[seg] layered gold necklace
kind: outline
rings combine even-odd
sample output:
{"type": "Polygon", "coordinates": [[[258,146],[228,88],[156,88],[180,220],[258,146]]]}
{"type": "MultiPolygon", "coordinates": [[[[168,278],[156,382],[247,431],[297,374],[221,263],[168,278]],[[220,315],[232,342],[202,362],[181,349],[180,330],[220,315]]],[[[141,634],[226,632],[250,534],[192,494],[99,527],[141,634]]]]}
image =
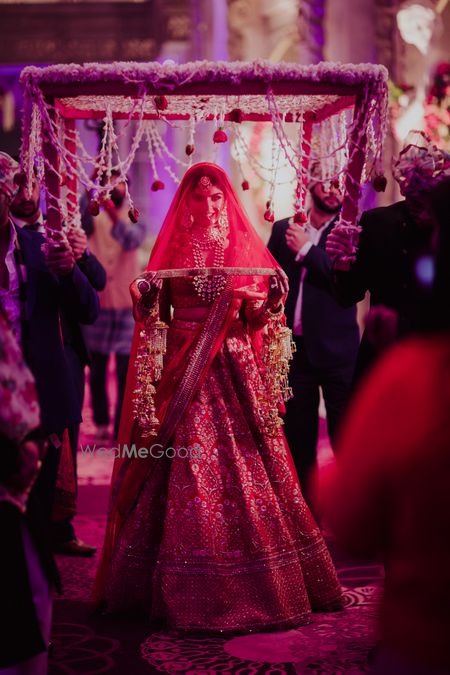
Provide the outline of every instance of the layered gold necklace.
{"type": "MultiPolygon", "coordinates": [[[[197,235],[192,234],[192,248],[195,267],[206,267],[206,260],[209,252],[213,250],[213,257],[212,261],[208,261],[208,266],[219,267],[224,267],[225,250],[228,231],[228,224],[226,214],[221,213],[218,220],[218,223],[204,230],[197,235]]],[[[212,276],[204,274],[198,274],[193,279],[193,285],[198,296],[205,302],[211,303],[223,290],[227,279],[224,275],[216,275],[212,276]]]]}

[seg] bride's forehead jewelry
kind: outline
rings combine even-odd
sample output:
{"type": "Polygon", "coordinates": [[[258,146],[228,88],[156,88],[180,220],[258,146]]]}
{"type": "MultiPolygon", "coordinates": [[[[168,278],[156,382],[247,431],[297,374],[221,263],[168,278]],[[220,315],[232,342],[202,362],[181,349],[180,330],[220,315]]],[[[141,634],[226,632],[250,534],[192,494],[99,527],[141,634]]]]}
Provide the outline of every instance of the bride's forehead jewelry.
{"type": "Polygon", "coordinates": [[[199,179],[198,186],[203,190],[208,190],[212,185],[211,179],[207,176],[203,176],[199,179]]]}

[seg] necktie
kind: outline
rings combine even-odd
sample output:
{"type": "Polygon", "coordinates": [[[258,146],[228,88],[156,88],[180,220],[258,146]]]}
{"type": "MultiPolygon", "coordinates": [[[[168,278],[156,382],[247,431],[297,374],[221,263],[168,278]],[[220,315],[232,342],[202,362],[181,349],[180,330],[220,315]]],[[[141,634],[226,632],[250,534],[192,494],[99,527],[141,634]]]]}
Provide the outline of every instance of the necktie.
{"type": "Polygon", "coordinates": [[[34,222],[36,223],[30,223],[26,224],[22,227],[25,227],[23,228],[29,231],[39,231],[41,224],[39,221],[34,222]]]}

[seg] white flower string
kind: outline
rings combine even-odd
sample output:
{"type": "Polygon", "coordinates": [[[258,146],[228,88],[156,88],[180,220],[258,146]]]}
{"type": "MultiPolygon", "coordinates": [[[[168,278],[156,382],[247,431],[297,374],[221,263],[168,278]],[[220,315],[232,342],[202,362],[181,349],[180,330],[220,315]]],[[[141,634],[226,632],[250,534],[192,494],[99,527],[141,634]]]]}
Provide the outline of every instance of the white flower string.
{"type": "MultiPolygon", "coordinates": [[[[261,163],[257,156],[252,153],[244,136],[239,126],[241,125],[235,125],[234,129],[235,145],[236,151],[240,156],[244,155],[254,172],[261,180],[266,181],[267,179],[267,174],[272,173],[273,158],[272,154],[272,162],[271,166],[267,166],[261,163]]],[[[288,166],[288,162],[283,163],[285,164],[279,166],[279,170],[283,170],[288,166]]],[[[284,181],[276,184],[280,185],[292,182],[293,181],[284,181]]]]}
{"type": "MultiPolygon", "coordinates": [[[[177,184],[181,181],[172,169],[170,165],[166,160],[168,156],[181,166],[186,169],[188,165],[188,162],[183,162],[174,156],[169,150],[167,146],[163,141],[160,135],[157,131],[154,123],[148,123],[147,130],[152,147],[152,151],[155,150],[157,155],[165,162],[163,166],[165,171],[172,179],[175,184],[177,184]]],[[[155,164],[153,159],[152,170],[155,164]]],[[[156,173],[154,178],[157,178],[156,173]]]]}
{"type": "Polygon", "coordinates": [[[270,202],[270,210],[273,211],[274,205],[274,196],[276,184],[276,177],[278,170],[281,152],[281,146],[276,143],[277,139],[273,127],[272,130],[272,135],[271,152],[272,160],[271,167],[270,186],[269,197],[268,202],[270,202]]]}
{"type": "Polygon", "coordinates": [[[193,156],[195,152],[195,141],[197,118],[194,112],[190,117],[189,124],[189,129],[188,142],[186,146],[185,151],[189,155],[188,168],[192,165],[194,157],[193,156]]]}
{"type": "MultiPolygon", "coordinates": [[[[190,165],[191,161],[185,161],[181,160],[175,155],[171,152],[158,129],[156,123],[153,121],[146,121],[145,125],[147,129],[149,129],[154,141],[154,144],[157,150],[160,157],[168,156],[172,160],[184,170],[186,170],[190,165]]],[[[179,179],[174,173],[177,184],[179,181],[179,179]]],[[[193,134],[192,139],[193,141],[193,134]]]]}
{"type": "Polygon", "coordinates": [[[159,180],[159,177],[156,165],[155,159],[155,155],[153,145],[153,138],[150,131],[150,126],[146,124],[145,131],[145,136],[147,144],[148,154],[152,175],[154,181],[159,180]]]}
{"type": "Polygon", "coordinates": [[[304,114],[301,110],[298,121],[298,139],[297,144],[299,156],[298,159],[296,175],[297,183],[295,192],[294,209],[294,214],[299,214],[303,209],[306,200],[305,196],[306,190],[306,175],[304,179],[304,173],[306,173],[306,168],[303,161],[304,153],[304,149],[306,141],[304,134],[304,114]]]}

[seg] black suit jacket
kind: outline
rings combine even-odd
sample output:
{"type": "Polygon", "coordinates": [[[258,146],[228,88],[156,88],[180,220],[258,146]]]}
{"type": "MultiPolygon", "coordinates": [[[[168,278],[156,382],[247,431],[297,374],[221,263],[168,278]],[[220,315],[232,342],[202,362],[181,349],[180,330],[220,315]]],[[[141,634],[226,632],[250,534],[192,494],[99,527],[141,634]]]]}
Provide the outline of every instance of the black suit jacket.
{"type": "Polygon", "coordinates": [[[81,420],[78,399],[72,376],[65,356],[60,324],[60,312],[70,313],[79,323],[93,323],[98,316],[99,304],[97,293],[77,266],[68,276],[58,276],[48,271],[41,248],[44,241],[42,234],[24,229],[16,228],[17,234],[22,252],[27,274],[27,317],[29,329],[28,341],[23,345],[25,357],[35,378],[41,411],[41,420],[45,432],[61,434],[63,430],[81,420]]]}
{"type": "MultiPolygon", "coordinates": [[[[79,367],[82,371],[90,362],[89,354],[80,325],[73,313],[69,312],[62,315],[62,330],[65,347],[72,350],[76,356],[76,362],[79,362],[79,367]]],[[[93,288],[97,291],[102,291],[106,285],[106,271],[95,255],[90,253],[83,256],[77,263],[78,267],[83,273],[93,288]]]]}
{"type": "Polygon", "coordinates": [[[416,224],[407,210],[405,200],[386,207],[375,208],[364,213],[360,221],[361,230],[356,260],[348,271],[335,271],[333,275],[334,288],[336,296],[343,306],[348,306],[364,298],[366,291],[371,291],[371,306],[382,304],[397,311],[399,318],[399,331],[402,336],[415,329],[421,300],[419,288],[415,276],[415,265],[419,256],[430,252],[431,230],[416,224]]]}
{"type": "Polygon", "coordinates": [[[354,364],[359,344],[359,331],[356,319],[356,306],[343,308],[333,295],[331,262],[325,251],[325,240],[334,225],[334,221],[325,229],[317,246],[313,245],[302,262],[296,262],[294,252],[286,245],[285,234],[289,224],[289,218],[275,222],[268,245],[270,251],[289,277],[289,291],[285,307],[286,316],[289,327],[293,327],[294,314],[298,296],[302,269],[307,269],[303,285],[302,314],[303,337],[308,356],[313,365],[324,368],[350,364],[354,364]]]}

